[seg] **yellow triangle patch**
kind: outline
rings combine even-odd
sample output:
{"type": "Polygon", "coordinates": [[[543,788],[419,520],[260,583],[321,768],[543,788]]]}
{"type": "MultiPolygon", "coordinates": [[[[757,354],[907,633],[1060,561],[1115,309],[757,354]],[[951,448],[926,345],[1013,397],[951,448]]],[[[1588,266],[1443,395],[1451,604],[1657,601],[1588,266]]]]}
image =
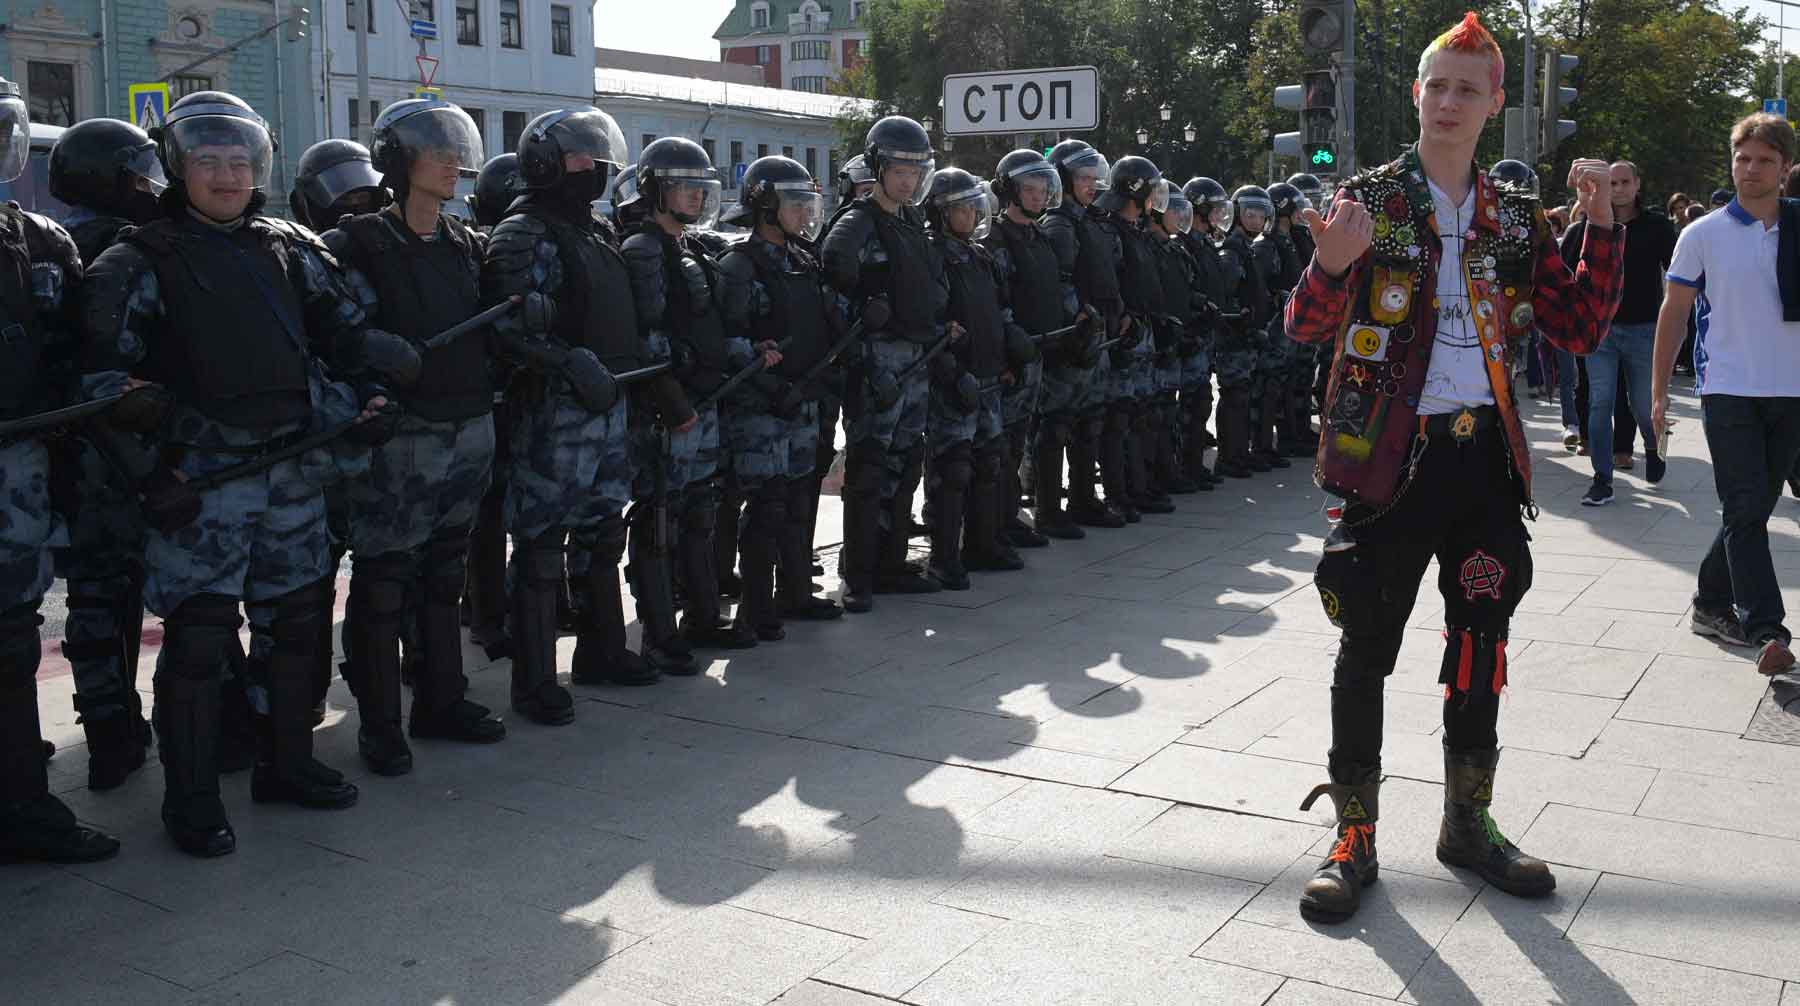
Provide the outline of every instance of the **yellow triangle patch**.
{"type": "Polygon", "coordinates": [[[1342,813],[1343,820],[1366,820],[1368,815],[1358,796],[1351,796],[1346,803],[1342,813]]]}

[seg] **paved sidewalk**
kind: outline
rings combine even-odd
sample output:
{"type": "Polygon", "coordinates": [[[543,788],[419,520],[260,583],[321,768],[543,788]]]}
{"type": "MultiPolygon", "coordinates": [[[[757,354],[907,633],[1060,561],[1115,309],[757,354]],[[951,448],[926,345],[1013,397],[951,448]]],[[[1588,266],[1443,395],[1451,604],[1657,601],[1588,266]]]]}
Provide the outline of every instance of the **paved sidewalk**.
{"type": "MultiPolygon", "coordinates": [[[[251,805],[246,773],[225,780],[240,851],[210,863],[181,857],[160,834],[156,765],[113,793],[90,794],[66,675],[41,683],[55,786],[83,817],[120,833],[120,858],[86,868],[0,868],[2,1000],[19,1003],[613,1004],[617,1006],[1106,1004],[1633,1003],[1799,1005],[1800,746],[1793,746],[1800,680],[1770,683],[1753,672],[1751,655],[1690,635],[1685,622],[1693,570],[1718,517],[1694,401],[1679,401],[1669,477],[1657,490],[1622,472],[1611,508],[1580,508],[1588,462],[1562,450],[1553,407],[1531,403],[1541,518],[1533,527],[1536,580],[1513,627],[1495,816],[1522,847],[1557,864],[1559,892],[1543,902],[1516,901],[1434,861],[1441,788],[1438,602],[1427,583],[1389,693],[1380,881],[1351,925],[1310,926],[1295,911],[1297,892],[1331,839],[1325,814],[1295,809],[1323,774],[1333,633],[1309,584],[1323,534],[1322,498],[1301,466],[1181,500],[1178,514],[1029,553],[1027,573],[979,575],[970,593],[879,599],[877,613],[814,627],[647,690],[582,689],[575,725],[548,730],[511,718],[505,744],[475,749],[420,742],[413,775],[368,778],[355,755],[355,715],[335,711],[317,736],[323,759],[358,776],[362,804],[338,814],[251,805]]],[[[1792,609],[1800,612],[1800,504],[1785,500],[1770,530],[1792,609]]],[[[504,709],[508,666],[475,663],[476,697],[504,709]]]]}

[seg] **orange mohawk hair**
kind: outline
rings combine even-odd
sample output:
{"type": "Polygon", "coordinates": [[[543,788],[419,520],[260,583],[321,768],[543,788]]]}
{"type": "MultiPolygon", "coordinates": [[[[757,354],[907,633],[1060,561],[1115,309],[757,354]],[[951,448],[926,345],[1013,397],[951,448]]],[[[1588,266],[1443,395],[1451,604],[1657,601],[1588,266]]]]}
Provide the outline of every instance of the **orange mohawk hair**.
{"type": "Polygon", "coordinates": [[[1491,58],[1491,86],[1497,91],[1502,85],[1504,74],[1504,55],[1497,42],[1474,11],[1468,11],[1459,23],[1433,40],[1420,55],[1417,79],[1423,81],[1430,56],[1444,49],[1477,54],[1488,54],[1491,58]]]}

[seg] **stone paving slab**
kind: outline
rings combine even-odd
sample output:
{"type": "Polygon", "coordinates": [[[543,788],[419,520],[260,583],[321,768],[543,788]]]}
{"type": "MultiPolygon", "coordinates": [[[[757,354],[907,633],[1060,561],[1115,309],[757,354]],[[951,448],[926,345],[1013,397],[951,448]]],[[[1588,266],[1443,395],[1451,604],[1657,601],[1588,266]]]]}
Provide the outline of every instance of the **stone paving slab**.
{"type": "MultiPolygon", "coordinates": [[[[968,593],[880,598],[874,614],[790,627],[786,641],[708,658],[703,675],[645,689],[577,688],[577,722],[551,730],[510,718],[506,743],[475,748],[421,741],[412,776],[376,779],[357,760],[355,704],[339,682],[315,748],[362,786],[361,804],[339,814],[251,804],[245,774],[222,783],[241,849],[225,861],[194,862],[161,836],[157,762],[115,792],[91,793],[65,665],[47,660],[38,701],[47,736],[61,746],[49,778],[79,816],[121,835],[126,853],[107,864],[0,868],[2,1000],[29,1003],[597,1004],[601,1006],[1127,1004],[1579,1003],[1800,1004],[1800,970],[1791,951],[1800,858],[1800,684],[1757,677],[1749,653],[1694,636],[1687,628],[1693,569],[1719,518],[1698,421],[1681,400],[1670,474],[1659,488],[1624,473],[1614,508],[1580,508],[1588,461],[1563,452],[1554,409],[1528,403],[1543,515],[1533,530],[1535,584],[1512,627],[1494,813],[1504,832],[1557,869],[1558,892],[1537,902],[1511,898],[1434,859],[1442,792],[1442,603],[1429,570],[1388,687],[1380,843],[1383,875],[1356,921],[1338,928],[1307,924],[1295,912],[1296,893],[1334,839],[1325,802],[1301,813],[1298,802],[1324,775],[1336,635],[1310,583],[1323,546],[1322,497],[1300,467],[1180,500],[1179,512],[1027,553],[1028,573],[979,576],[968,593]]],[[[1789,607],[1800,611],[1800,504],[1784,502],[1771,532],[1789,607]]],[[[465,649],[473,697],[504,711],[510,664],[465,649]]],[[[834,543],[838,501],[826,498],[819,544],[834,543]]],[[[160,635],[153,624],[140,682],[147,688],[160,635]]]]}

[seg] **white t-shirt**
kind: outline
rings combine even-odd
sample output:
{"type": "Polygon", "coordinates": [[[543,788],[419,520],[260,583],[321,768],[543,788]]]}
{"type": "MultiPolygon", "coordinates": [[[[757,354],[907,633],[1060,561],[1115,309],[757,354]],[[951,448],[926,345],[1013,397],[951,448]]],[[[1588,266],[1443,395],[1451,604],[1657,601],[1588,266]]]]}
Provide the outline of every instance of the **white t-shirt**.
{"type": "Polygon", "coordinates": [[[1800,396],[1800,323],[1783,321],[1776,269],[1779,237],[1778,226],[1765,227],[1734,200],[1721,211],[1715,211],[1688,225],[1679,235],[1667,276],[1669,282],[1697,288],[1695,341],[1693,355],[1699,393],[1757,397],[1800,396]]]}
{"type": "Polygon", "coordinates": [[[1434,203],[1436,225],[1442,249],[1437,276],[1437,326],[1430,360],[1417,411],[1421,415],[1444,414],[1495,402],[1480,341],[1474,322],[1462,265],[1466,234],[1474,225],[1475,190],[1472,185],[1459,206],[1451,203],[1448,196],[1434,184],[1427,181],[1434,203]]]}

